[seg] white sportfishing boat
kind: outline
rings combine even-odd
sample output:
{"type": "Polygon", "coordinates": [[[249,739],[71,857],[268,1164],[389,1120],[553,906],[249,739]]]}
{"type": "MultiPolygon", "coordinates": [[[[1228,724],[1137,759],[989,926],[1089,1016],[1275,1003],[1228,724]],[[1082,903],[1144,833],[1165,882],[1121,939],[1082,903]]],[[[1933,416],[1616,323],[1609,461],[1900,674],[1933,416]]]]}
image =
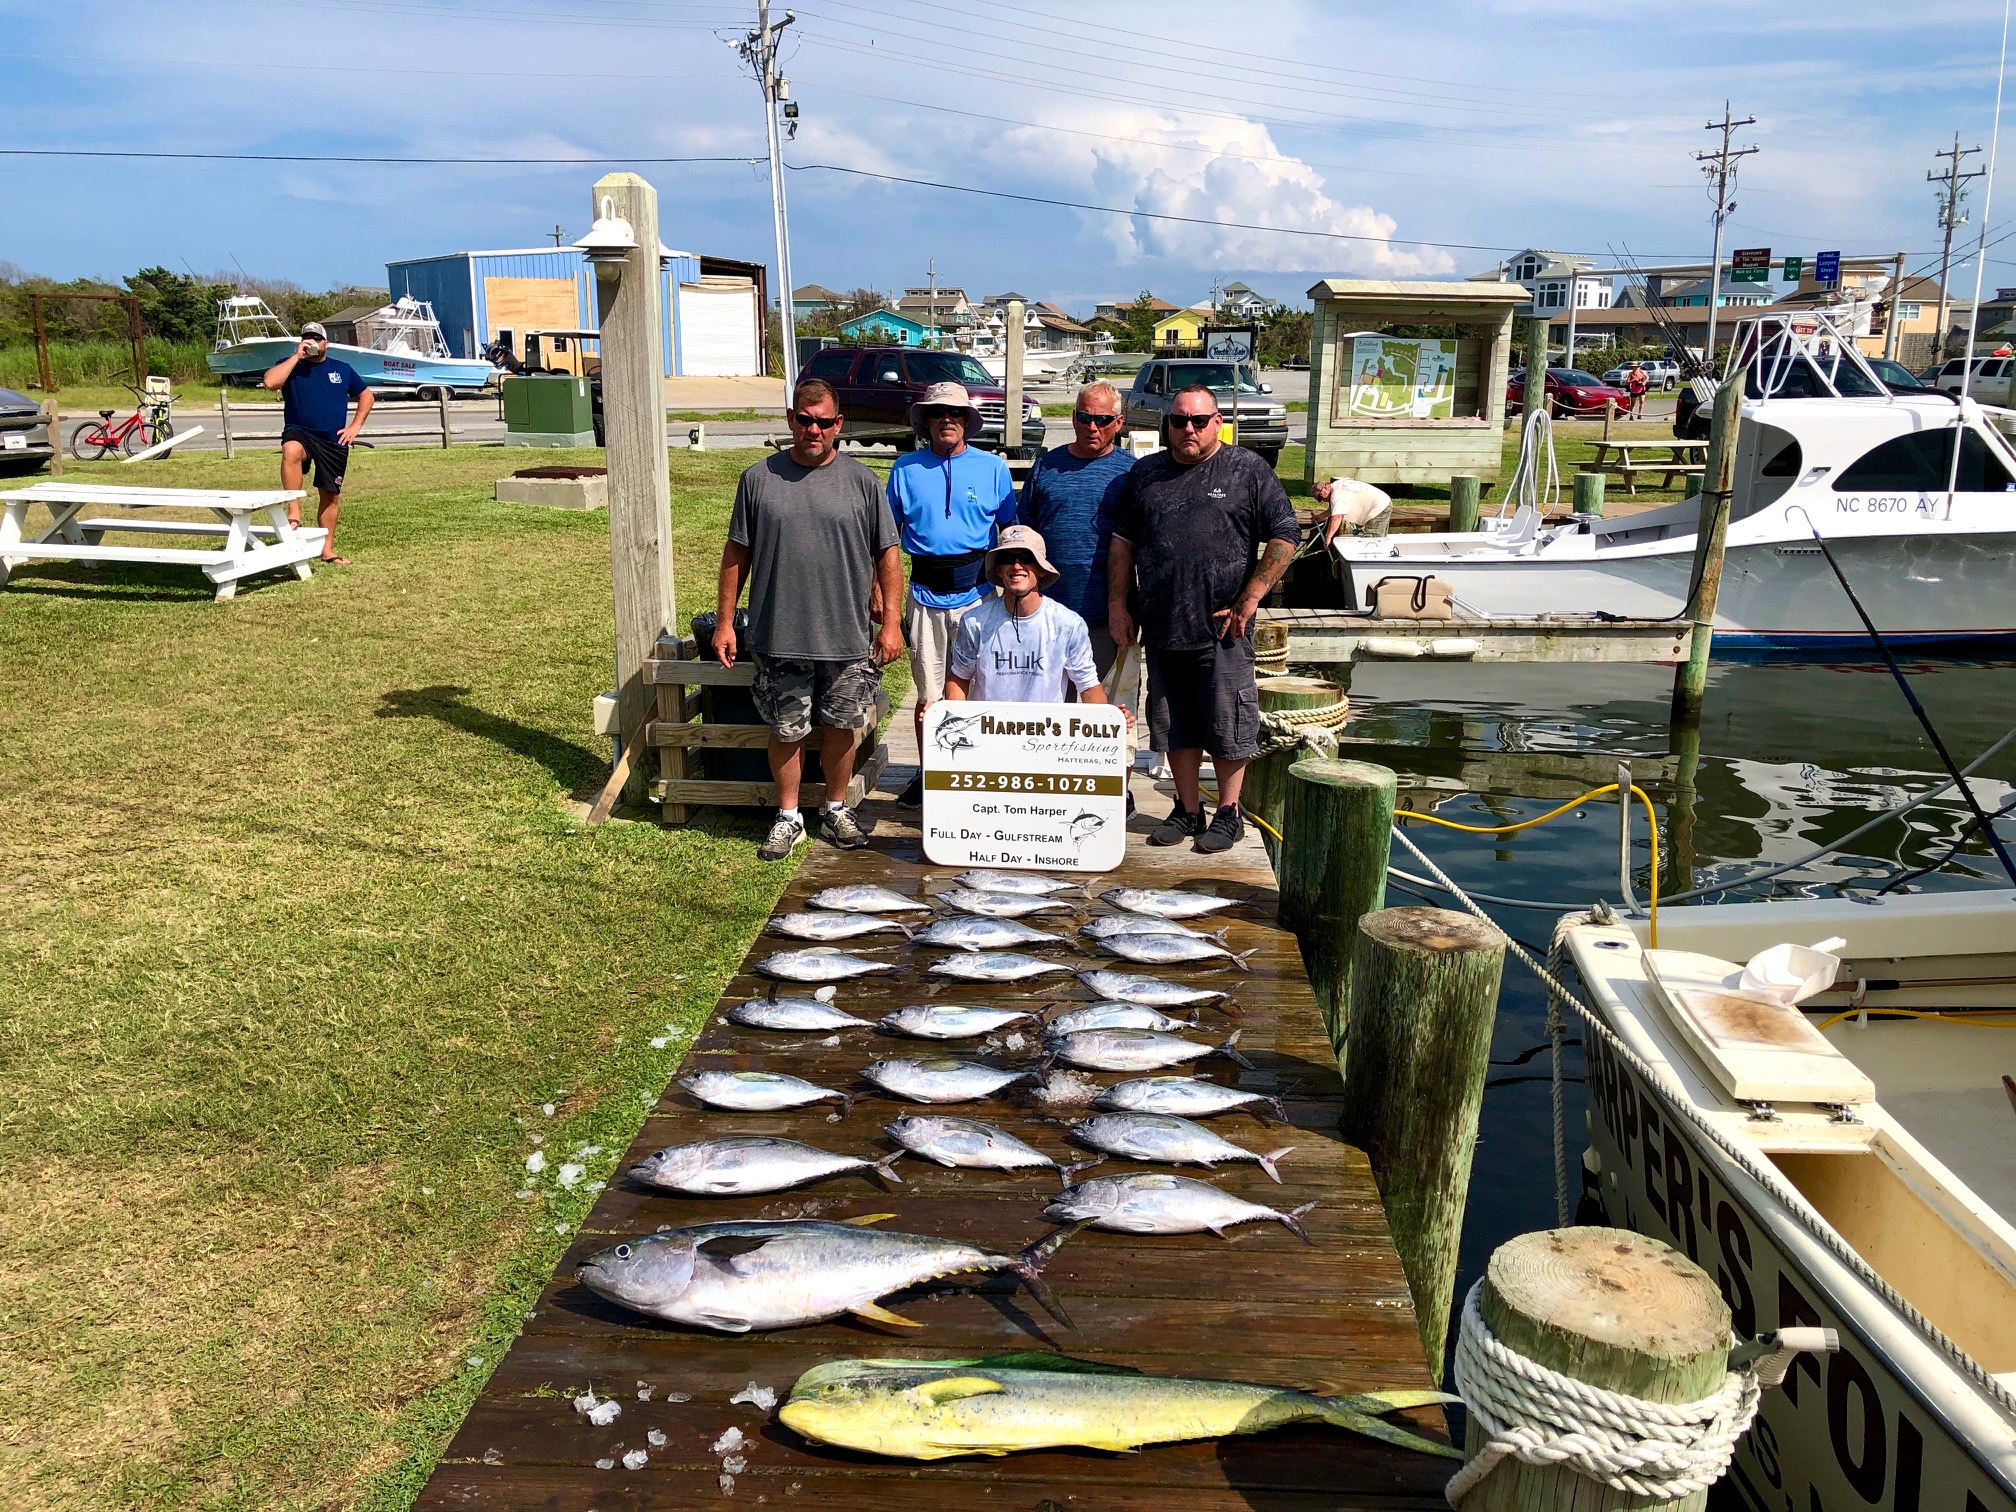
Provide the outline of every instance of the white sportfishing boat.
{"type": "Polygon", "coordinates": [[[1584,1160],[1585,1194],[1607,1221],[1670,1242],[1715,1275],[1742,1337],[1800,1324],[1837,1330],[1839,1352],[1798,1358],[1781,1391],[1769,1391],[1723,1485],[1759,1512],[1877,1507],[1895,1512],[2009,1512],[2016,1507],[2016,1072],[2016,893],[2005,889],[1839,901],[1791,901],[1660,910],[1655,950],[1646,920],[1572,928],[1566,944],[1601,1028],[1585,1034],[1590,1149],[1584,1160]]]}
{"type": "MultiPolygon", "coordinates": [[[[349,363],[370,386],[477,391],[500,374],[487,360],[456,358],[450,352],[430,304],[404,296],[357,321],[358,343],[329,343],[329,355],[349,363]]],[[[217,346],[206,358],[210,370],[228,379],[260,375],[295,349],[298,339],[262,299],[254,296],[236,296],[219,301],[217,346]]]]}
{"type": "MultiPolygon", "coordinates": [[[[1818,656],[1868,647],[1868,634],[1814,537],[1823,538],[1881,634],[1895,645],[1980,654],[2016,645],[2016,452],[2016,412],[1932,392],[1891,392],[1824,315],[1743,321],[1732,352],[1748,363],[1714,642],[1717,657],[1818,656]]],[[[1583,519],[1548,527],[1529,503],[1474,534],[1337,536],[1333,544],[1362,595],[1383,575],[1430,575],[1449,586],[1458,617],[1680,617],[1692,589],[1699,501],[1690,501],[1617,519],[1583,519]]]]}

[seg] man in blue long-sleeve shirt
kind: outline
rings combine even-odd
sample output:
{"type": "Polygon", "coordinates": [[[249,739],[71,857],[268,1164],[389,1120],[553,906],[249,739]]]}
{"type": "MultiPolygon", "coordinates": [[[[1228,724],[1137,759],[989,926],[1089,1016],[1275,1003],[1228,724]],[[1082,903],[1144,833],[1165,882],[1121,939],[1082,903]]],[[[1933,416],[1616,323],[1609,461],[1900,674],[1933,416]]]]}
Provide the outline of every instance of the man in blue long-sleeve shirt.
{"type": "Polygon", "coordinates": [[[1089,384],[1079,391],[1072,415],[1074,441],[1041,455],[1023,484],[1018,512],[1020,522],[1040,532],[1059,577],[1048,596],[1079,614],[1087,623],[1096,665],[1102,677],[1110,670],[1117,650],[1107,627],[1106,563],[1115,516],[1133,459],[1117,447],[1123,416],[1121,396],[1114,386],[1103,381],[1089,384]]]}
{"type": "MultiPolygon", "coordinates": [[[[963,385],[953,381],[932,384],[910,411],[911,422],[928,446],[899,457],[891,472],[886,495],[911,565],[905,620],[917,705],[916,725],[920,752],[924,709],[943,694],[951,648],[961,617],[990,591],[983,578],[984,559],[998,526],[1015,521],[1015,495],[1010,471],[1001,456],[967,447],[967,435],[979,433],[982,417],[963,385]]],[[[910,805],[922,803],[922,769],[897,800],[910,805]]]]}

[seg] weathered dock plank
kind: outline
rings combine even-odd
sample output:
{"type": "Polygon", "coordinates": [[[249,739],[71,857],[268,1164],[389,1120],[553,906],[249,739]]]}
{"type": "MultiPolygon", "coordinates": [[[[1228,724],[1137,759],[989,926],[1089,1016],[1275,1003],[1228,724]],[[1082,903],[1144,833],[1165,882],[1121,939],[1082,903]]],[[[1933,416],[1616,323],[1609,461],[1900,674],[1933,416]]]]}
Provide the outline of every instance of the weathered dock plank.
{"type": "MultiPolygon", "coordinates": [[[[831,1508],[1190,1509],[1422,1509],[1438,1506],[1449,1463],[1314,1426],[1123,1456],[1071,1450],[911,1465],[807,1444],[761,1409],[727,1400],[752,1382],[785,1395],[802,1370],[834,1356],[945,1357],[1044,1347],[1149,1371],[1277,1382],[1326,1392],[1429,1385],[1407,1287],[1365,1159],[1336,1133],[1340,1084],[1293,937],[1276,926],[1272,872],[1255,842],[1218,857],[1147,848],[1135,833],[1123,868],[1093,885],[1182,886],[1246,900],[1215,917],[1250,968],[1163,967],[1154,973],[1231,989],[1235,1004],[1202,1010],[1193,1038],[1219,1043],[1235,1028],[1252,1071],[1217,1056],[1200,1063],[1199,1074],[1283,1098],[1286,1125],[1239,1113],[1213,1122],[1226,1138],[1260,1152],[1291,1146],[1277,1185],[1251,1163],[1194,1173],[1279,1210],[1315,1201],[1306,1219],[1313,1248],[1272,1223],[1237,1230],[1233,1239],[1080,1233],[1045,1268],[1077,1327],[1067,1331],[1003,1278],[900,1295],[888,1304],[927,1326],[899,1337],[851,1320],[737,1338],[646,1321],[592,1295],[572,1277],[577,1260],[624,1237],[679,1224],[743,1217],[896,1215],[884,1225],[1012,1251],[1053,1230],[1040,1213],[1056,1174],[956,1171],[906,1157],[888,1188],[863,1173],[757,1199],[682,1199],[614,1178],[419,1499],[421,1508],[649,1508],[724,1501],[831,1508]],[[592,1428],[568,1400],[587,1388],[623,1404],[614,1424],[592,1428]],[[732,1427],[746,1439],[731,1488],[714,1447],[732,1427]],[[627,1471],[621,1456],[642,1449],[650,1463],[627,1471]]],[[[697,1040],[685,1068],[777,1069],[858,1095],[844,1118],[830,1105],[757,1116],[704,1111],[673,1085],[647,1119],[622,1166],[662,1146],[728,1133],[771,1133],[862,1156],[888,1152],[881,1126],[908,1109],[860,1080],[861,1067],[882,1056],[980,1056],[1005,1065],[1033,1059],[1037,1036],[1025,1027],[1020,1046],[906,1041],[863,1030],[796,1036],[733,1028],[716,1013],[697,1040]]],[[[911,1001],[1080,1003],[1090,994],[1068,975],[1008,986],[955,982],[923,970],[946,953],[874,935],[844,947],[903,969],[839,986],[839,1006],[869,1020],[911,1001]]],[[[915,830],[884,805],[867,806],[878,822],[872,849],[847,855],[816,845],[778,910],[795,911],[820,887],[869,881],[921,898],[952,884],[950,870],[925,865],[915,830]]],[[[942,1111],[990,1120],[1062,1161],[1091,1158],[1063,1137],[1080,1110],[1044,1107],[1015,1091],[942,1111]]],[[[767,934],[756,941],[720,1006],[767,991],[752,963],[800,943],[767,934]]],[[[1121,964],[1087,946],[1047,954],[1078,967],[1121,964]]],[[[1439,1412],[1404,1414],[1417,1431],[1444,1436],[1439,1412]]],[[[1056,916],[1056,933],[1072,934],[1080,918],[1056,916]]],[[[1107,909],[1078,900],[1079,915],[1107,909]]]]}

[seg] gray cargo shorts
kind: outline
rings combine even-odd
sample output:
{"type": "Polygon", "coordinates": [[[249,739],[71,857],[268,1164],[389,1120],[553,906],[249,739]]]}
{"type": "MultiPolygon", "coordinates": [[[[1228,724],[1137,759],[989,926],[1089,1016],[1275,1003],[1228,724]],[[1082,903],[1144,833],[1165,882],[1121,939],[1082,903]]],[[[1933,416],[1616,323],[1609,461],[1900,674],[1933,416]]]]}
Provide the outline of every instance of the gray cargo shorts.
{"type": "Polygon", "coordinates": [[[751,691],[757,712],[779,742],[792,745],[808,738],[814,725],[850,730],[863,730],[874,720],[881,676],[879,667],[870,656],[848,661],[777,658],[754,654],[756,672],[751,691]]]}

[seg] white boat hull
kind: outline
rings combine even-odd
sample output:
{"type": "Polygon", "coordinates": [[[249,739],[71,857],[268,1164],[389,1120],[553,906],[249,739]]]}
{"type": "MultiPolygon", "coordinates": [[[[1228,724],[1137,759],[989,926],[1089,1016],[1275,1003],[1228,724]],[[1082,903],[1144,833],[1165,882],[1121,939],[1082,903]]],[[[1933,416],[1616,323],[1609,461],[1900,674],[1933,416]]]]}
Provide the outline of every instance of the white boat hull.
{"type": "MultiPolygon", "coordinates": [[[[400,351],[384,351],[331,342],[327,354],[351,365],[369,386],[378,387],[445,387],[470,391],[482,389],[498,372],[485,360],[420,356],[400,351]]],[[[207,354],[209,369],[225,377],[261,374],[298,348],[298,339],[290,337],[259,337],[229,345],[207,354]]]]}

